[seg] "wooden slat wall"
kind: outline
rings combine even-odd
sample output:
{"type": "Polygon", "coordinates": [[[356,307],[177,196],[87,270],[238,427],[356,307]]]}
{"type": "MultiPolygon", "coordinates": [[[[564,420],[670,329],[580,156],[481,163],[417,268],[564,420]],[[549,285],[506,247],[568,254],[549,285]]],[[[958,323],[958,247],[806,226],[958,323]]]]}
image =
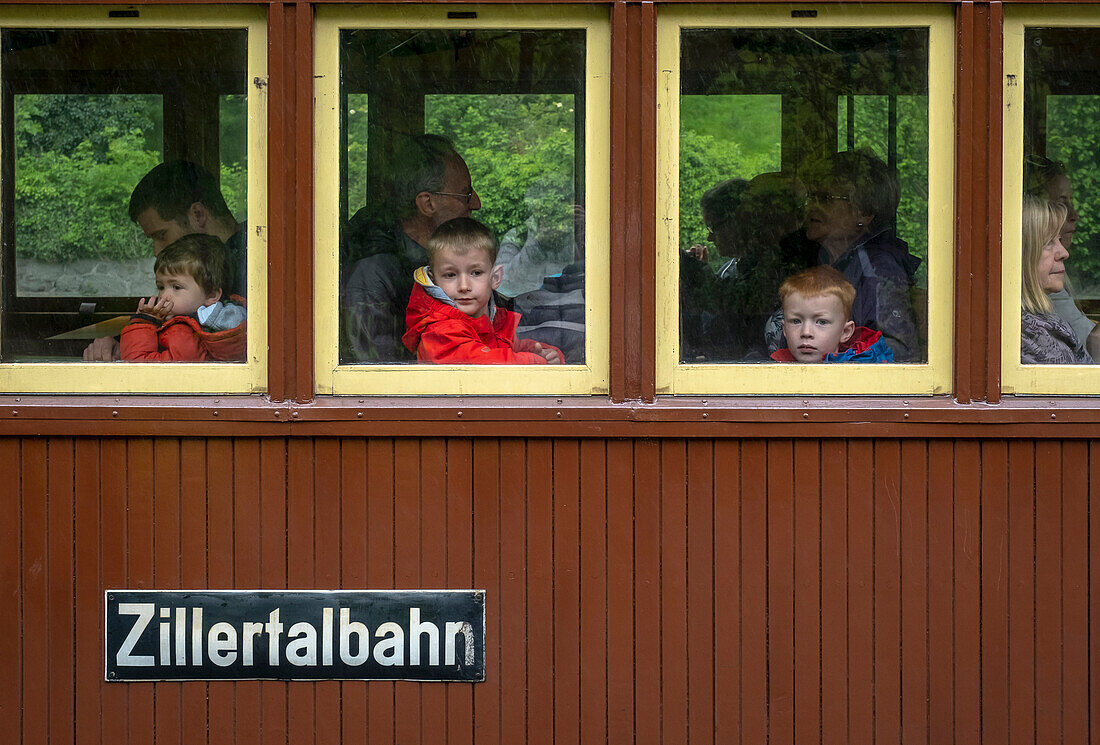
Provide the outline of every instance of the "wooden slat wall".
{"type": "Polygon", "coordinates": [[[265,743],[308,742],[493,743],[1086,742],[1097,735],[1100,665],[1089,662],[1093,641],[1100,642],[1092,585],[1100,576],[1090,501],[1100,486],[1100,448],[1082,440],[908,440],[180,439],[57,438],[0,438],[0,663],[0,718],[6,743],[265,743]],[[375,682],[103,683],[102,595],[107,588],[476,587],[487,589],[488,680],[478,685],[375,682]]]}

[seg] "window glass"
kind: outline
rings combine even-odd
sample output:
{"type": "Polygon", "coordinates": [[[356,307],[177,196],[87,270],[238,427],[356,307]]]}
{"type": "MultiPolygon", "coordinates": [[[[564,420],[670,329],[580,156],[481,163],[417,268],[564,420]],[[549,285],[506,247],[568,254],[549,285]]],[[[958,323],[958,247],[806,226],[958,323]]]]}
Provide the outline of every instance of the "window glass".
{"type": "Polygon", "coordinates": [[[245,362],[245,303],[247,277],[244,227],[248,176],[247,135],[248,32],[244,29],[138,29],[22,28],[2,30],[3,127],[5,134],[2,198],[3,229],[1,362],[80,361],[92,344],[107,358],[122,356],[122,361],[245,362]],[[162,256],[159,274],[154,272],[155,256],[162,256]]]}
{"type": "Polygon", "coordinates": [[[1100,347],[1100,341],[1091,336],[1100,307],[1100,208],[1100,154],[1095,146],[1095,132],[1100,123],[1100,92],[1091,55],[1086,53],[1100,43],[1100,28],[1027,28],[1024,35],[1025,76],[1021,280],[1021,364],[1076,364],[1094,362],[1100,347]]]}
{"type": "Polygon", "coordinates": [[[447,364],[585,364],[585,125],[586,33],[584,29],[515,30],[493,29],[374,29],[340,31],[341,214],[350,216],[340,229],[340,364],[392,364],[427,362],[447,364]],[[428,258],[429,239],[441,227],[438,252],[428,258]]]}
{"type": "Polygon", "coordinates": [[[917,363],[928,362],[929,28],[807,28],[685,28],[680,31],[679,166],[679,363],[839,361],[917,363]]]}

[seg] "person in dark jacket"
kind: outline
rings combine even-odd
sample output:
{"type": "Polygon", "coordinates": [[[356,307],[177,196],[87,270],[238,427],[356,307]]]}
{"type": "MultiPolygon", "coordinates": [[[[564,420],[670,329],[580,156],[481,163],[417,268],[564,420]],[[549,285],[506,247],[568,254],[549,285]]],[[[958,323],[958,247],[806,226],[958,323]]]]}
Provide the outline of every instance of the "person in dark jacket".
{"type": "Polygon", "coordinates": [[[898,362],[922,362],[925,358],[911,295],[920,259],[910,253],[906,242],[896,236],[893,227],[900,196],[896,172],[867,150],[837,152],[829,162],[827,170],[810,191],[803,237],[819,246],[819,262],[836,268],[856,290],[852,314],[853,323],[881,332],[898,362]]]}
{"type": "Polygon", "coordinates": [[[468,167],[448,140],[438,135],[425,134],[402,142],[391,165],[389,204],[364,206],[349,222],[341,246],[341,360],[351,362],[402,362],[412,360],[401,340],[406,330],[405,313],[413,288],[412,272],[427,261],[428,255],[424,247],[435,229],[450,219],[468,216],[482,205],[472,185],[468,167]]]}

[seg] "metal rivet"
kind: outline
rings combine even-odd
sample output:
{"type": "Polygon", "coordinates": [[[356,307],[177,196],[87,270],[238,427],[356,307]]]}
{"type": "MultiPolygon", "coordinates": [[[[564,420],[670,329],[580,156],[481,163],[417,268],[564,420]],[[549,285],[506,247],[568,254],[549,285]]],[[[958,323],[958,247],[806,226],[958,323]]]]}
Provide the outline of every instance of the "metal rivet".
{"type": "Polygon", "coordinates": [[[562,399],[558,397],[557,402],[559,405],[562,404],[562,399]]]}
{"type": "Polygon", "coordinates": [[[12,416],[18,416],[18,411],[16,410],[12,410],[12,416]]]}
{"type": "Polygon", "coordinates": [[[218,416],[219,414],[218,410],[214,410],[212,413],[213,416],[218,416]]]}
{"type": "Polygon", "coordinates": [[[910,415],[909,414],[908,412],[907,412],[903,415],[905,419],[908,419],[910,415]]]}
{"type": "Polygon", "coordinates": [[[114,678],[116,677],[116,673],[113,671],[112,671],[108,673],[108,677],[110,678],[114,678]]]}
{"type": "Polygon", "coordinates": [[[1056,419],[1056,414],[1052,413],[1051,416],[1052,419],[1056,419]]]}
{"type": "Polygon", "coordinates": [[[112,417],[118,417],[118,411],[112,411],[112,417]]]}
{"type": "Polygon", "coordinates": [[[279,417],[281,412],[277,410],[273,413],[275,417],[279,417]]]}
{"type": "Polygon", "coordinates": [[[21,402],[21,398],[16,398],[15,401],[18,402],[16,403],[21,402]]]}
{"type": "Polygon", "coordinates": [[[357,416],[358,418],[362,418],[364,414],[362,413],[364,412],[357,412],[357,416]]]}
{"type": "Polygon", "coordinates": [[[219,399],[215,399],[214,398],[213,403],[218,404],[220,402],[219,399]]]}
{"type": "Polygon", "coordinates": [[[703,405],[707,405],[707,399],[702,399],[702,403],[703,405]]]}
{"type": "Polygon", "coordinates": [[[108,597],[108,600],[113,600],[114,598],[114,597],[113,593],[109,593],[107,597],[108,597]]]}
{"type": "Polygon", "coordinates": [[[291,417],[294,418],[298,418],[299,416],[299,412],[295,411],[291,413],[291,417]]]}
{"type": "Polygon", "coordinates": [[[804,419],[808,419],[809,415],[809,413],[808,412],[804,412],[802,416],[803,416],[804,419]]]}
{"type": "Polygon", "coordinates": [[[463,416],[463,412],[462,411],[458,411],[456,414],[457,417],[461,417],[463,416]]]}
{"type": "Polygon", "coordinates": [[[903,404],[907,406],[910,405],[909,401],[904,399],[903,404]]]}
{"type": "Polygon", "coordinates": [[[556,414],[557,418],[561,418],[562,416],[562,412],[558,411],[556,414]]]}
{"type": "Polygon", "coordinates": [[[702,418],[708,418],[708,413],[704,412],[702,415],[702,418]]]}

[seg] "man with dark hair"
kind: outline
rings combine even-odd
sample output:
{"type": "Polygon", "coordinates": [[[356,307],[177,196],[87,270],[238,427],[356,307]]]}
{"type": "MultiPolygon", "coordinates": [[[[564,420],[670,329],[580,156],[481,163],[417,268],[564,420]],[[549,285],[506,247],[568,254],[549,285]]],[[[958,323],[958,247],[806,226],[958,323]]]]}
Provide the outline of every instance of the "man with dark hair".
{"type": "MultiPolygon", "coordinates": [[[[215,236],[224,243],[229,257],[231,273],[224,296],[247,295],[246,228],[233,217],[213,176],[200,165],[188,161],[178,160],[163,163],[155,167],[142,178],[132,192],[129,207],[129,216],[152,242],[154,256],[159,255],[163,248],[186,235],[197,233],[215,236]]],[[[112,361],[121,358],[118,339],[107,337],[93,340],[83,354],[84,361],[112,361]]]]}
{"type": "Polygon", "coordinates": [[[443,137],[426,134],[403,141],[397,149],[386,182],[386,200],[381,209],[374,206],[364,207],[349,221],[341,247],[341,321],[342,333],[341,356],[364,362],[395,362],[413,359],[400,341],[405,332],[405,313],[413,287],[413,271],[427,263],[428,256],[424,247],[436,227],[453,218],[469,216],[482,205],[472,185],[468,168],[451,143],[443,137]]]}

